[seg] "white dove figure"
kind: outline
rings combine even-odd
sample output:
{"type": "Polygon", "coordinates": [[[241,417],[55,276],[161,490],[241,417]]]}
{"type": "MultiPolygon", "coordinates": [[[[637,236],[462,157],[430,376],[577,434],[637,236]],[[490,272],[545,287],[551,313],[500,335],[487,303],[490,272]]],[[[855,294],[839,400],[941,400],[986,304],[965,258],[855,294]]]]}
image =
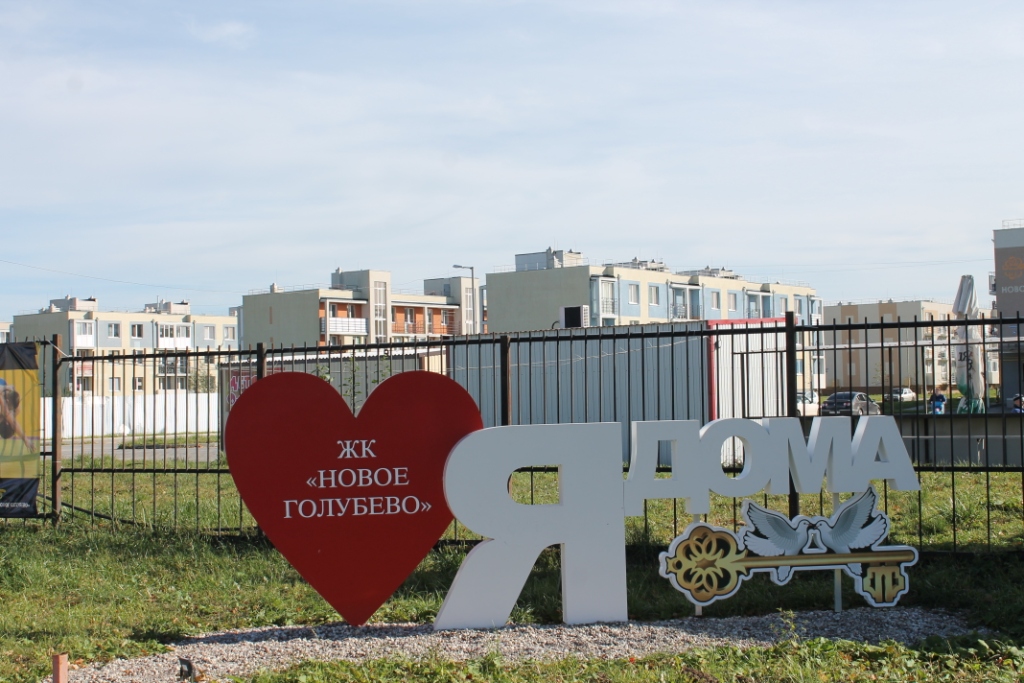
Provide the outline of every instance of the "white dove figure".
{"type": "MultiPolygon", "coordinates": [[[[807,518],[799,518],[795,524],[786,516],[748,502],[741,511],[747,526],[742,533],[742,541],[744,546],[758,555],[768,557],[798,555],[808,542],[811,523],[807,518]]],[[[785,584],[791,576],[793,568],[789,566],[776,567],[776,584],[785,584]]]]}
{"type": "MultiPolygon", "coordinates": [[[[832,519],[816,521],[814,525],[822,545],[830,551],[840,554],[872,547],[876,543],[885,536],[888,530],[888,522],[885,516],[875,511],[877,495],[873,487],[869,486],[867,490],[855,499],[848,501],[832,519]]],[[[846,566],[852,574],[861,574],[861,563],[851,563],[846,566]]]]}

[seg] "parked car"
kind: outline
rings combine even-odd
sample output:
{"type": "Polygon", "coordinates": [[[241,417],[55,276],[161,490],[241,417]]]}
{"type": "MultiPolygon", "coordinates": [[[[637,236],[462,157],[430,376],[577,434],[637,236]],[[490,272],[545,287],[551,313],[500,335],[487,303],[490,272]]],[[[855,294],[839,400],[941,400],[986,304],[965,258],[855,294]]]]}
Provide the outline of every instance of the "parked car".
{"type": "Polygon", "coordinates": [[[812,389],[808,389],[810,390],[805,390],[800,393],[799,396],[803,396],[810,403],[819,404],[820,398],[818,392],[812,389]]]}
{"type": "Polygon", "coordinates": [[[895,402],[915,401],[917,397],[916,393],[911,389],[907,387],[897,387],[892,389],[890,394],[885,395],[885,399],[895,402]]]}
{"type": "Polygon", "coordinates": [[[838,392],[825,399],[821,406],[820,415],[876,415],[881,414],[880,406],[863,392],[838,392]]]}
{"type": "Polygon", "coordinates": [[[817,402],[809,398],[804,394],[797,394],[797,406],[800,416],[815,416],[819,415],[819,406],[817,402]]]}

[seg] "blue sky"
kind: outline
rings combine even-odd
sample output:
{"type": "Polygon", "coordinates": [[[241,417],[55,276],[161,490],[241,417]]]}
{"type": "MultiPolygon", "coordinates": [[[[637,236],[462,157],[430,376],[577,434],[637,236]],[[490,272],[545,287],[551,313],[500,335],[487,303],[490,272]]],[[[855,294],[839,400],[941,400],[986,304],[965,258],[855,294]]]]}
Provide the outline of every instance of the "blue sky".
{"type": "Polygon", "coordinates": [[[191,300],[197,312],[223,312],[250,289],[327,282],[334,268],[393,270],[395,287],[414,290],[423,278],[456,274],[451,263],[474,265],[479,273],[512,263],[517,252],[573,247],[595,261],[660,258],[676,269],[726,265],[748,276],[809,282],[826,301],[929,297],[952,301],[961,273],[974,274],[982,291],[992,264],[991,234],[1006,219],[1024,218],[1024,5],[1012,2],[682,2],[593,0],[398,2],[6,2],[0,12],[0,321],[66,294],[99,297],[102,307],[134,309],[157,298],[191,300]]]}

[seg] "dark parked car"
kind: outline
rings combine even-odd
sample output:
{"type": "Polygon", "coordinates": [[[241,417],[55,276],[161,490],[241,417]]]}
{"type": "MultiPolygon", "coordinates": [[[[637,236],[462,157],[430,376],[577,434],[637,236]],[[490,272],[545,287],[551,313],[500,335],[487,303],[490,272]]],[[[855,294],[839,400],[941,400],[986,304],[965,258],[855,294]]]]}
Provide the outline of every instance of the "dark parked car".
{"type": "Polygon", "coordinates": [[[881,411],[877,403],[869,398],[864,392],[838,392],[825,399],[821,406],[820,414],[824,416],[829,415],[879,415],[881,411]]]}

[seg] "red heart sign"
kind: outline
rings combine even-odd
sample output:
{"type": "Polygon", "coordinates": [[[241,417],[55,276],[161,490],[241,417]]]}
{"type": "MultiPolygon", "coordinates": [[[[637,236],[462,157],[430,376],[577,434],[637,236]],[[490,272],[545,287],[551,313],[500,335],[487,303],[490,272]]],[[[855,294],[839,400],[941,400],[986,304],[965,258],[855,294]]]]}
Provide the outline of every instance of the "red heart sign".
{"type": "Polygon", "coordinates": [[[266,535],[297,570],[350,624],[363,624],[388,599],[427,554],[453,519],[444,497],[443,474],[448,454],[462,437],[483,427],[479,410],[470,395],[455,382],[434,372],[403,372],[388,379],[372,392],[356,417],[335,388],[318,377],[303,373],[277,373],[252,384],[234,404],[225,428],[225,444],[230,470],[244,502],[266,535]]]}

